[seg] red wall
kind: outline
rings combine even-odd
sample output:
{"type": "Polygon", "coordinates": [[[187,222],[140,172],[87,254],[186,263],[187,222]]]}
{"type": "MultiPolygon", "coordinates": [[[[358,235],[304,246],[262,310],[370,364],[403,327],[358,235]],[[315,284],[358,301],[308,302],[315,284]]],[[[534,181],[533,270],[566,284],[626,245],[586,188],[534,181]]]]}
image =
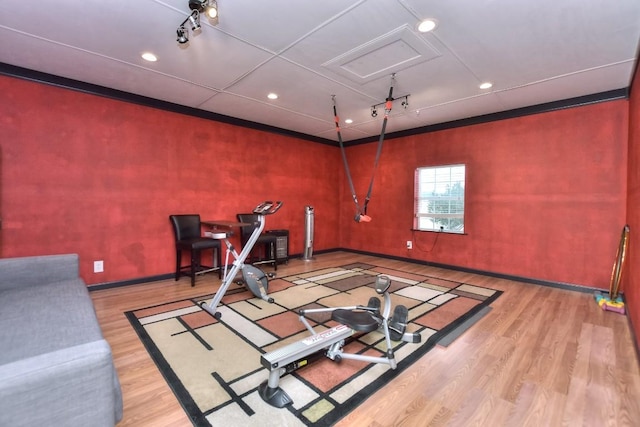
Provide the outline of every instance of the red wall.
{"type": "Polygon", "coordinates": [[[286,203],[278,213],[267,218],[266,229],[290,229],[290,253],[301,253],[303,249],[304,205],[314,205],[316,213],[315,249],[333,248],[337,245],[338,211],[335,196],[338,184],[339,152],[334,147],[177,114],[17,79],[0,76],[0,140],[2,221],[0,256],[5,257],[75,252],[80,254],[82,277],[90,284],[124,280],[170,273],[174,267],[173,237],[168,217],[171,213],[200,213],[203,219],[235,219],[236,213],[250,211],[262,200],[282,200],[286,203]],[[104,260],[105,273],[93,274],[93,260],[104,260]]]}
{"type": "Polygon", "coordinates": [[[630,97],[629,157],[628,180],[627,221],[630,227],[630,234],[629,251],[625,267],[625,277],[622,284],[627,302],[627,308],[635,333],[636,339],[640,339],[640,208],[640,66],[637,66],[630,97]]]}
{"type": "MultiPolygon", "coordinates": [[[[352,220],[342,222],[341,244],[350,248],[538,279],[608,288],[612,265],[626,213],[628,102],[621,100],[390,140],[385,143],[368,212],[373,219],[371,223],[359,224],[352,220]],[[465,163],[467,172],[465,235],[412,231],[414,169],[421,166],[454,164],[465,163]],[[406,240],[414,241],[414,250],[406,250],[406,240]]],[[[369,182],[376,144],[368,144],[347,149],[359,197],[363,199],[369,182]]],[[[343,180],[341,218],[353,218],[354,206],[348,200],[350,192],[343,180]]]]}
{"type": "MultiPolygon", "coordinates": [[[[172,213],[199,212],[204,219],[233,219],[238,211],[247,211],[264,199],[284,199],[285,207],[267,221],[267,228],[289,228],[292,254],[303,252],[304,205],[315,206],[315,250],[342,247],[526,277],[607,288],[621,228],[626,219],[629,104],[623,100],[390,140],[386,140],[368,211],[374,221],[366,225],[353,222],[354,210],[337,148],[284,136],[232,126],[7,77],[0,77],[1,210],[3,222],[0,250],[3,257],[74,252],[80,253],[82,276],[89,284],[125,280],[169,273],[173,270],[173,240],[167,216],[172,213]],[[413,184],[415,167],[464,162],[467,166],[467,202],[466,235],[412,232],[413,184]],[[105,260],[105,273],[92,273],[93,260],[105,260]],[[407,251],[405,241],[414,240],[415,249],[407,251]]],[[[347,150],[358,196],[363,201],[372,171],[376,143],[355,146],[347,150]]]]}

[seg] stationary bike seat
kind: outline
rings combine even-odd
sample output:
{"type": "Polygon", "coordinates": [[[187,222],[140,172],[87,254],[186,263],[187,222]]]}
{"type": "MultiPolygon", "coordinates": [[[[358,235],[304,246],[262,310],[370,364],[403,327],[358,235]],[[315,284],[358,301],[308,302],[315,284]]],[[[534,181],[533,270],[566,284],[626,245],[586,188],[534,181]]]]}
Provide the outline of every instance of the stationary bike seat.
{"type": "Polygon", "coordinates": [[[331,319],[347,326],[356,331],[367,333],[378,329],[379,323],[376,318],[372,316],[369,312],[363,311],[356,311],[341,309],[337,309],[332,312],[331,319]]]}

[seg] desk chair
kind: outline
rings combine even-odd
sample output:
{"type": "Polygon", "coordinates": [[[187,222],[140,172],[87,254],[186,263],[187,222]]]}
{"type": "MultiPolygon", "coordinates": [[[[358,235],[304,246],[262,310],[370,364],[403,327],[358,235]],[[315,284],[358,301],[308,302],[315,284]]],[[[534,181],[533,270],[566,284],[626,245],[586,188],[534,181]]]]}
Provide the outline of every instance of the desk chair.
{"type": "Polygon", "coordinates": [[[202,236],[200,215],[196,214],[185,214],[181,215],[170,215],[169,218],[173,228],[175,240],[176,254],[176,262],[175,281],[184,275],[191,277],[191,286],[195,286],[195,279],[197,274],[202,274],[217,269],[220,279],[222,275],[221,260],[221,245],[220,240],[218,240],[202,236]],[[201,265],[201,251],[210,249],[213,250],[212,259],[212,263],[215,259],[215,255],[217,252],[217,267],[201,265]],[[182,266],[182,250],[190,250],[190,264],[187,266],[182,266]]]}
{"type": "MultiPolygon", "coordinates": [[[[254,250],[262,248],[263,250],[263,257],[251,257],[248,262],[259,263],[269,263],[273,265],[274,268],[277,272],[276,246],[277,236],[264,233],[259,237],[254,246],[254,250]]],[[[237,218],[239,222],[251,224],[240,227],[241,235],[241,241],[243,248],[251,235],[254,229],[258,227],[258,214],[237,214],[237,218]]]]}

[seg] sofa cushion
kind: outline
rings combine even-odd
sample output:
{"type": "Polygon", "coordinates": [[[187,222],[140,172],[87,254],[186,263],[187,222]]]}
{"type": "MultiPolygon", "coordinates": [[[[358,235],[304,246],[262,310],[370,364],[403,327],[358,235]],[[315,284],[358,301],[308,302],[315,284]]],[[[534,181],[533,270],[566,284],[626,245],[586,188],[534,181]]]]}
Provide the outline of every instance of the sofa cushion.
{"type": "Polygon", "coordinates": [[[39,286],[46,283],[55,282],[74,279],[79,277],[79,258],[77,254],[65,254],[61,255],[50,255],[16,258],[0,258],[0,291],[11,288],[29,286],[39,286]]]}
{"type": "Polygon", "coordinates": [[[19,360],[15,362],[0,365],[0,426],[23,427],[44,426],[113,427],[122,417],[122,397],[117,376],[113,368],[110,347],[104,339],[19,360]]]}
{"type": "Polygon", "coordinates": [[[2,350],[0,354],[0,365],[18,360],[102,339],[102,335],[88,291],[83,281],[78,278],[54,283],[44,283],[40,286],[18,286],[0,291],[0,302],[2,306],[2,312],[0,316],[0,330],[2,330],[2,350]]]}

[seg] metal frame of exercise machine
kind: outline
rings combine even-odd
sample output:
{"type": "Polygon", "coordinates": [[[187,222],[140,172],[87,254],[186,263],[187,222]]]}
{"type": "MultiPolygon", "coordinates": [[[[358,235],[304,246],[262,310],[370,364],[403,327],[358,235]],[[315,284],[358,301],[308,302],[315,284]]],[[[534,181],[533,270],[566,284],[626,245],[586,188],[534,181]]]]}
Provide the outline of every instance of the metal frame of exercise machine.
{"type": "Polygon", "coordinates": [[[392,281],[386,276],[377,276],[375,287],[377,293],[384,296],[384,310],[380,315],[380,299],[371,297],[367,306],[356,306],[300,310],[299,319],[310,332],[311,336],[265,354],[261,355],[261,364],[270,371],[268,379],[259,386],[259,393],[263,400],[275,407],[281,408],[294,402],[291,398],[279,385],[279,378],[308,364],[310,360],[319,354],[338,362],[343,359],[349,359],[372,363],[388,364],[392,370],[397,367],[391,340],[417,343],[421,341],[421,336],[417,333],[405,333],[408,311],[404,305],[396,306],[393,317],[389,317],[391,310],[391,298],[388,290],[392,281]],[[378,357],[344,352],[343,348],[348,338],[356,334],[365,334],[380,329],[384,335],[387,349],[385,355],[378,357]],[[331,319],[341,324],[318,333],[310,325],[305,316],[306,314],[331,312],[331,319]]]}
{"type": "Polygon", "coordinates": [[[242,271],[243,282],[246,286],[255,296],[264,300],[270,303],[274,302],[273,298],[268,297],[267,293],[268,289],[268,276],[260,269],[250,264],[245,264],[245,262],[265,227],[265,216],[274,214],[281,208],[283,203],[279,201],[274,202],[270,201],[265,201],[257,206],[252,212],[258,215],[258,225],[254,230],[239,255],[234,247],[229,241],[230,232],[223,232],[219,235],[213,234],[215,238],[222,238],[227,248],[226,260],[228,261],[230,252],[234,257],[233,266],[227,275],[227,263],[225,263],[223,279],[222,283],[211,302],[208,304],[204,301],[200,303],[201,308],[213,315],[216,319],[220,319],[222,314],[216,310],[222,298],[233,281],[239,272],[242,271]]]}

